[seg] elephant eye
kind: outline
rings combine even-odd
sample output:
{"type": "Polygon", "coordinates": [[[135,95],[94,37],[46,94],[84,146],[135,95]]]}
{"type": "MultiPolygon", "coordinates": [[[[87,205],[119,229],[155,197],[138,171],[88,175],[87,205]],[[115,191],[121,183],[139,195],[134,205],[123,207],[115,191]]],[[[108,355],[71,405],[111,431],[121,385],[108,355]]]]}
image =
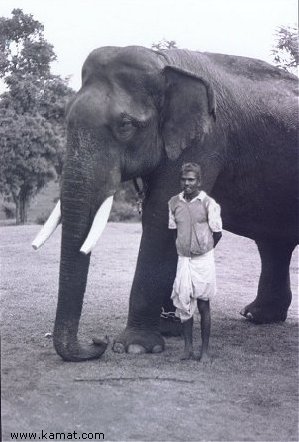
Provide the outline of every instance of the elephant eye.
{"type": "Polygon", "coordinates": [[[122,117],[118,122],[116,128],[117,135],[121,138],[125,140],[130,138],[135,133],[137,125],[135,123],[134,125],[134,120],[128,116],[122,116],[122,117]]]}
{"type": "Polygon", "coordinates": [[[126,129],[126,130],[132,127],[133,125],[132,121],[130,120],[124,119],[126,120],[122,120],[120,123],[120,126],[118,126],[122,129],[126,129]]]}

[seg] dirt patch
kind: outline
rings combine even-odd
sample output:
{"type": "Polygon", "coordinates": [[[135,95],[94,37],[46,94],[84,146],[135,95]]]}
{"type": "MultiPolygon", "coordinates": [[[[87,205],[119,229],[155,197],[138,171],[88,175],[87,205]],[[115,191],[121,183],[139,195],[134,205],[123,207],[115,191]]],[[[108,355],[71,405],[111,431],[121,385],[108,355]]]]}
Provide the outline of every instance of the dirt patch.
{"type": "MultiPolygon", "coordinates": [[[[296,303],[298,250],[294,253],[291,268],[291,277],[294,299],[286,322],[281,324],[254,326],[241,318],[238,311],[255,297],[260,264],[255,244],[249,240],[226,233],[216,250],[216,257],[219,293],[212,303],[211,352],[214,364],[204,370],[196,361],[181,362],[179,358],[183,344],[180,338],[167,338],[165,353],[156,355],[119,355],[111,352],[111,345],[100,360],[76,364],[63,362],[54,351],[51,337],[47,337],[53,327],[57,297],[60,234],[59,230],[39,252],[31,251],[30,244],[38,230],[39,226],[2,227],[2,256],[1,271],[2,293],[2,423],[4,440],[11,440],[11,432],[37,432],[36,439],[46,433],[65,432],[83,438],[85,433],[104,433],[105,440],[114,441],[138,440],[143,441],[285,441],[298,440],[298,307],[296,303]]],[[[90,341],[92,336],[109,335],[111,340],[122,330],[126,320],[130,287],[135,267],[141,229],[139,224],[116,224],[110,223],[92,257],[80,333],[83,340],[90,341]]],[[[200,332],[197,318],[194,339],[199,343],[200,332]]]]}

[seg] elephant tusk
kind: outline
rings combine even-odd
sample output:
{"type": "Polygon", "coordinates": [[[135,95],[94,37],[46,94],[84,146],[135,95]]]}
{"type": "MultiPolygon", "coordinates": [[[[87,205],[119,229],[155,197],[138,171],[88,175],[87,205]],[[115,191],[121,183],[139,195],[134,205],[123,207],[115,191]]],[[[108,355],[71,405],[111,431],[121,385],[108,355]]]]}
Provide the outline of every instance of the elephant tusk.
{"type": "Polygon", "coordinates": [[[61,207],[60,200],[59,200],[49,217],[40,231],[37,235],[32,243],[32,247],[36,250],[42,246],[53,233],[57,227],[61,220],[61,207]]]}
{"type": "Polygon", "coordinates": [[[103,231],[107,223],[110,213],[112,206],[113,200],[113,196],[109,196],[103,203],[98,210],[94,218],[92,226],[86,239],[80,250],[85,255],[89,254],[95,246],[103,231]]]}

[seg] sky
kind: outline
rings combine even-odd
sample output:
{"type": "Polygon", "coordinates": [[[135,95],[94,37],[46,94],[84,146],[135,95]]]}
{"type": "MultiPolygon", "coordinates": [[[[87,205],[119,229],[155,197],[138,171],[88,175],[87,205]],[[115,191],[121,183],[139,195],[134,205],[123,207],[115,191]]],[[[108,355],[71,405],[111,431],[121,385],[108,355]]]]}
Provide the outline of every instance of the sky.
{"type": "Polygon", "coordinates": [[[116,46],[139,45],[148,47],[162,39],[175,40],[178,47],[194,50],[232,54],[257,58],[271,62],[271,50],[274,43],[274,34],[279,25],[291,25],[297,23],[297,0],[17,0],[0,0],[0,16],[10,17],[13,8],[21,8],[24,13],[32,14],[34,18],[45,25],[45,37],[53,46],[58,59],[52,66],[53,72],[64,77],[70,76],[70,86],[78,90],[81,84],[81,67],[89,52],[98,47],[110,45],[116,46]]]}

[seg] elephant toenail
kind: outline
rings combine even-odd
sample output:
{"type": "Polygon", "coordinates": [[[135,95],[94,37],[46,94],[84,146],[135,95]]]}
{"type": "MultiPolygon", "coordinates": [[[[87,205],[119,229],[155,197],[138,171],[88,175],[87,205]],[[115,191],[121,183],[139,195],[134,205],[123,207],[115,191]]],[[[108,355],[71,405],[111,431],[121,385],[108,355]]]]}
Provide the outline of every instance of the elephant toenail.
{"type": "Polygon", "coordinates": [[[163,351],[163,347],[160,345],[155,345],[152,350],[152,353],[159,353],[163,351]]]}
{"type": "Polygon", "coordinates": [[[252,313],[248,312],[246,315],[246,318],[250,320],[254,319],[253,318],[253,317],[252,313]]]}
{"type": "Polygon", "coordinates": [[[128,346],[128,353],[135,354],[142,354],[146,352],[145,348],[143,346],[136,344],[132,344],[128,346]]]}
{"type": "Polygon", "coordinates": [[[240,311],[240,315],[245,316],[245,308],[244,308],[240,311]]]}
{"type": "Polygon", "coordinates": [[[125,352],[125,347],[122,343],[118,342],[115,342],[113,346],[113,351],[117,353],[121,353],[120,354],[125,352]]]}
{"type": "Polygon", "coordinates": [[[101,346],[105,345],[107,346],[109,342],[109,339],[107,335],[105,337],[101,338],[96,337],[92,338],[93,344],[101,346]]]}

